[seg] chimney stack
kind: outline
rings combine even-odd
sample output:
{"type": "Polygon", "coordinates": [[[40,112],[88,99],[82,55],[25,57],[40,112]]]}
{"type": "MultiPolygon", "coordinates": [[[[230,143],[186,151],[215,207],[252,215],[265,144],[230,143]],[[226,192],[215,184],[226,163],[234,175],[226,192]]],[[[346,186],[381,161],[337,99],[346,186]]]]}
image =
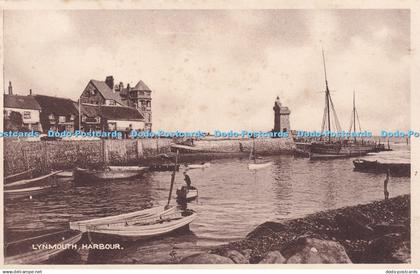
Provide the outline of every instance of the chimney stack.
{"type": "Polygon", "coordinates": [[[113,76],[107,76],[105,82],[111,90],[114,90],[114,80],[113,76]]]}
{"type": "Polygon", "coordinates": [[[11,81],[9,81],[8,92],[9,95],[13,95],[13,91],[11,81]]]}
{"type": "Polygon", "coordinates": [[[32,93],[32,89],[29,89],[29,94],[31,97],[32,93]]]}

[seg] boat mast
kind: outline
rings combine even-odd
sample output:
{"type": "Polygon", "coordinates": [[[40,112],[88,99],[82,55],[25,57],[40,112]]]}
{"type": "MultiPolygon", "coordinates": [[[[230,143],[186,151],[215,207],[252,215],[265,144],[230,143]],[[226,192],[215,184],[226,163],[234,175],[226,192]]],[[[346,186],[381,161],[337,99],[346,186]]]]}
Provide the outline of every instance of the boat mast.
{"type": "Polygon", "coordinates": [[[353,124],[355,136],[354,135],[354,140],[356,143],[356,115],[355,100],[355,89],[353,92],[353,124]]]}
{"type": "MultiPolygon", "coordinates": [[[[327,78],[326,67],[325,60],[324,51],[322,48],[322,52],[324,69],[325,82],[326,86],[325,95],[326,100],[327,114],[328,130],[330,133],[331,129],[330,114],[330,108],[329,103],[330,99],[330,95],[327,78]]],[[[331,137],[329,133],[328,138],[329,143],[331,141],[331,137]]]]}

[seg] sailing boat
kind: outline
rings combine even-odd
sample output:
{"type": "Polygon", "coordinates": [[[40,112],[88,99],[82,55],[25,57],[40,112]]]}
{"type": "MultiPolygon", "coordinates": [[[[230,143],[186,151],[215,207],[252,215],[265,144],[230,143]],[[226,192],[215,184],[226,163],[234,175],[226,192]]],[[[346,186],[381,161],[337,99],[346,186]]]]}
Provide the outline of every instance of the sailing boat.
{"type": "MultiPolygon", "coordinates": [[[[331,135],[328,133],[328,140],[322,140],[318,142],[312,142],[310,149],[310,159],[329,159],[342,158],[356,156],[360,156],[374,150],[374,146],[358,142],[354,138],[354,143],[349,143],[348,140],[342,140],[340,139],[335,142],[331,142],[331,135]]],[[[327,132],[331,133],[331,111],[333,115],[335,128],[339,133],[342,130],[332,101],[328,84],[325,60],[324,51],[322,51],[325,81],[326,86],[325,93],[325,102],[324,115],[322,125],[322,132],[328,131],[327,132]]],[[[353,94],[353,115],[350,131],[351,133],[352,126],[355,132],[356,130],[356,115],[358,117],[355,105],[355,95],[353,94]]],[[[360,127],[360,120],[359,122],[359,129],[360,127]]]]}
{"type": "Polygon", "coordinates": [[[253,158],[253,163],[249,163],[248,165],[248,169],[251,170],[256,170],[265,168],[270,166],[274,163],[272,162],[263,162],[257,163],[257,158],[255,151],[255,138],[253,138],[253,145],[250,154],[249,158],[250,162],[253,158]]]}
{"type": "MultiPolygon", "coordinates": [[[[320,159],[339,158],[344,156],[340,155],[341,145],[339,142],[331,142],[331,136],[332,135],[328,134],[328,140],[321,140],[317,142],[312,142],[310,149],[310,159],[320,159]]],[[[323,63],[326,88],[325,89],[325,105],[323,119],[321,128],[321,132],[331,132],[331,121],[332,119],[331,114],[331,110],[334,116],[334,120],[337,131],[341,131],[341,129],[331,96],[328,84],[326,68],[324,50],[322,50],[323,63]]]]}

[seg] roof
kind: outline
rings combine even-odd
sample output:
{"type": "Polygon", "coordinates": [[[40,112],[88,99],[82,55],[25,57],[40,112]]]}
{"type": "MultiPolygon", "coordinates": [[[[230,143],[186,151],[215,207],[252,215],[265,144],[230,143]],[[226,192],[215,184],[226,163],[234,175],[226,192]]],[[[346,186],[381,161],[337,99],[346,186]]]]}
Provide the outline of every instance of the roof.
{"type": "Polygon", "coordinates": [[[102,95],[106,100],[114,100],[119,103],[119,104],[124,105],[122,102],[120,97],[119,94],[113,92],[113,90],[103,81],[93,80],[93,79],[89,81],[97,88],[97,89],[102,95]]]}
{"type": "Polygon", "coordinates": [[[12,95],[4,94],[4,107],[13,108],[27,109],[34,110],[41,110],[41,106],[38,103],[33,96],[12,95]]]}
{"type": "Polygon", "coordinates": [[[132,89],[136,90],[147,91],[151,91],[149,87],[141,80],[135,85],[136,86],[132,89]]]}
{"type": "Polygon", "coordinates": [[[82,104],[81,107],[83,115],[90,117],[94,117],[99,116],[111,120],[144,120],[143,115],[135,108],[123,106],[108,106],[100,105],[82,104]]]}
{"type": "Polygon", "coordinates": [[[70,99],[50,96],[40,95],[34,95],[34,97],[41,107],[42,112],[44,113],[57,115],[61,116],[72,115],[77,115],[78,111],[74,104],[74,103],[75,102],[70,99]]]}

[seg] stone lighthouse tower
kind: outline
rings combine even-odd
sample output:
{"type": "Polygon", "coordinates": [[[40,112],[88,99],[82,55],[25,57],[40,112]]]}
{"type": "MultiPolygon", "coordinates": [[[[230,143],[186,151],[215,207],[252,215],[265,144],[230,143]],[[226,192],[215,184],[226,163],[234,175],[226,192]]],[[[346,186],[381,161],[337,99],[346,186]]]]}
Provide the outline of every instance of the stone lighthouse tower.
{"type": "Polygon", "coordinates": [[[291,112],[288,107],[284,107],[281,103],[279,97],[277,96],[273,109],[274,111],[274,127],[273,131],[278,132],[290,132],[290,125],[289,116],[291,112]]]}

